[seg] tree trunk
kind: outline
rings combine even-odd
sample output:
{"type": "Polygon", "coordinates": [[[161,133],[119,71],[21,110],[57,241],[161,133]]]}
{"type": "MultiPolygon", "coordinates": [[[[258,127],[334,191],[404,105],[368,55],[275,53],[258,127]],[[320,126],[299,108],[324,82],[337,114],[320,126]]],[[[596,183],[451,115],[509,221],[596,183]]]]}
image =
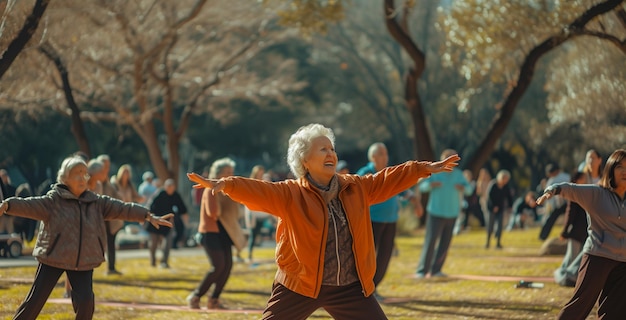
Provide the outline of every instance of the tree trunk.
{"type": "Polygon", "coordinates": [[[36,31],[39,23],[50,1],[51,0],[37,0],[30,15],[26,19],[22,28],[18,34],[17,37],[12,40],[7,49],[0,57],[0,79],[4,75],[14,61],[32,37],[36,31]]]}
{"type": "Polygon", "coordinates": [[[71,131],[75,138],[80,151],[84,152],[90,159],[91,153],[89,141],[87,137],[83,122],[80,115],[80,110],[75,101],[72,90],[67,69],[58,52],[54,49],[50,43],[44,42],[38,49],[49,59],[53,62],[59,73],[62,81],[62,87],[67,104],[71,111],[71,118],[72,122],[71,131]]]}
{"type": "Polygon", "coordinates": [[[415,158],[422,160],[433,160],[435,159],[427,124],[418,88],[418,81],[425,68],[425,56],[408,34],[404,30],[396,18],[395,11],[395,0],[384,0],[384,10],[386,25],[390,34],[403,48],[408,54],[413,62],[413,66],[408,71],[405,77],[405,103],[413,121],[415,158]]]}
{"type": "Polygon", "coordinates": [[[611,11],[625,0],[608,0],[592,7],[586,11],[560,33],[547,39],[538,45],[528,53],[520,69],[517,81],[510,92],[506,97],[501,109],[496,115],[488,131],[484,140],[472,156],[467,166],[476,177],[480,169],[489,158],[494,149],[497,142],[505,131],[509,123],[512,118],[517,105],[530,85],[532,80],[537,62],[542,56],[566,41],[582,34],[585,26],[588,22],[597,16],[611,11]]]}

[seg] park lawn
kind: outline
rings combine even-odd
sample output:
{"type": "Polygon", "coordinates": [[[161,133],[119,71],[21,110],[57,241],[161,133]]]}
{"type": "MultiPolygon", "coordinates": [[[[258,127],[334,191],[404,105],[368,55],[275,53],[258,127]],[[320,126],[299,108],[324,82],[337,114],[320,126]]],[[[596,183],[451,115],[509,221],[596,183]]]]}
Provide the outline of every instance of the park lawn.
{"type": "MultiPolygon", "coordinates": [[[[542,289],[515,289],[513,281],[464,280],[454,277],[462,275],[495,276],[551,277],[553,270],[560,264],[561,256],[541,257],[537,255],[541,243],[537,238],[539,231],[536,227],[529,230],[505,232],[503,236],[503,250],[484,249],[485,233],[483,229],[465,232],[454,237],[444,270],[451,277],[419,280],[412,278],[418,261],[423,239],[423,230],[417,230],[410,236],[397,237],[398,255],[393,257],[386,276],[378,290],[389,302],[381,305],[390,319],[539,319],[553,318],[572,293],[572,288],[560,287],[549,280],[542,289]]],[[[275,270],[272,248],[257,248],[255,252],[255,259],[266,262],[252,268],[246,263],[236,263],[220,300],[230,308],[252,310],[247,314],[195,312],[186,310],[163,310],[147,308],[146,304],[155,305],[164,309],[186,305],[185,298],[200,280],[208,268],[208,261],[200,248],[197,256],[171,257],[171,269],[151,268],[146,259],[127,259],[117,262],[123,276],[105,276],[104,265],[94,271],[94,289],[96,297],[96,319],[258,319],[269,295],[275,270]],[[103,305],[103,301],[110,302],[135,303],[135,306],[113,306],[103,305]]],[[[28,291],[35,267],[0,269],[0,318],[8,320],[28,291]]],[[[73,313],[69,304],[47,303],[38,319],[73,319],[73,313]]],[[[52,292],[51,299],[62,298],[64,286],[60,285],[52,292]]],[[[329,319],[327,312],[319,310],[310,318],[315,319],[329,319]]],[[[558,227],[554,227],[552,235],[556,237],[558,227]]],[[[206,305],[206,298],[202,299],[202,305],[206,305]]]]}

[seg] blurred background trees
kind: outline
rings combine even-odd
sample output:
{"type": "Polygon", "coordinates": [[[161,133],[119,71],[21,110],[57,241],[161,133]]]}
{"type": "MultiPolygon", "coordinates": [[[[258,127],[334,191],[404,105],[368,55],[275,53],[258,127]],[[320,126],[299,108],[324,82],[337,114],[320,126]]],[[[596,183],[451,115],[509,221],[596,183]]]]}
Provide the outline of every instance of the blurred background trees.
{"type": "MultiPolygon", "coordinates": [[[[288,136],[300,125],[318,121],[336,130],[338,155],[354,170],[367,162],[366,149],[372,142],[383,141],[389,146],[392,164],[413,158],[436,158],[444,148],[454,148],[463,156],[462,166],[476,171],[484,166],[493,173],[502,167],[511,170],[519,189],[533,188],[544,175],[543,168],[548,161],[557,161],[567,172],[575,169],[588,148],[597,148],[604,156],[626,144],[625,60],[626,19],[623,0],[541,1],[392,1],[388,0],[332,1],[300,0],[231,1],[167,0],[137,1],[51,1],[36,30],[0,81],[0,167],[17,166],[29,182],[36,183],[55,171],[62,156],[80,149],[92,155],[108,153],[117,164],[132,163],[139,170],[152,169],[162,178],[178,176],[188,170],[199,171],[218,157],[229,155],[239,159],[241,175],[257,162],[279,171],[286,170],[284,158],[288,136]],[[67,71],[65,80],[58,61],[67,71]]],[[[2,16],[0,50],[6,51],[37,1],[8,1],[2,16]]]]}

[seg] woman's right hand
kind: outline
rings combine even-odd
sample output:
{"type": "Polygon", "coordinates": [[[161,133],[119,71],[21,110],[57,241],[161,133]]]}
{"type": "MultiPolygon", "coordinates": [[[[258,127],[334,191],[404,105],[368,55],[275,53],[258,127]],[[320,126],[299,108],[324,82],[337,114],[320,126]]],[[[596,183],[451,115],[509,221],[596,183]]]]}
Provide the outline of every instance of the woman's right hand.
{"type": "Polygon", "coordinates": [[[221,180],[217,179],[208,179],[198,174],[191,172],[193,173],[187,173],[188,179],[196,184],[191,187],[198,189],[204,188],[211,189],[214,194],[223,190],[226,184],[221,180]]]}
{"type": "Polygon", "coordinates": [[[541,205],[547,200],[551,198],[555,195],[558,194],[559,188],[553,185],[546,188],[543,195],[539,197],[536,201],[537,205],[541,205]]]}

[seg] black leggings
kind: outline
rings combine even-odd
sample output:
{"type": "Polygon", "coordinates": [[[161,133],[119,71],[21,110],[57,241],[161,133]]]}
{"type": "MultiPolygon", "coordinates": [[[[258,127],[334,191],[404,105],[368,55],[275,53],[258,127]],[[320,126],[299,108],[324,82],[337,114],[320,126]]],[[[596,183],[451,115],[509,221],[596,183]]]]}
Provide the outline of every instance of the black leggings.
{"type": "Polygon", "coordinates": [[[206,294],[212,284],[216,284],[211,298],[218,299],[230,275],[233,263],[232,256],[232,242],[225,230],[220,226],[220,233],[203,233],[201,243],[213,268],[207,272],[203,279],[194,291],[195,296],[201,297],[206,294]]]}
{"type": "Polygon", "coordinates": [[[81,271],[65,270],[39,263],[33,284],[26,298],[18,308],[13,319],[36,319],[43,307],[61,275],[65,272],[72,287],[71,296],[73,308],[76,315],[76,319],[92,319],[95,307],[92,278],[93,276],[93,270],[81,271]]]}

